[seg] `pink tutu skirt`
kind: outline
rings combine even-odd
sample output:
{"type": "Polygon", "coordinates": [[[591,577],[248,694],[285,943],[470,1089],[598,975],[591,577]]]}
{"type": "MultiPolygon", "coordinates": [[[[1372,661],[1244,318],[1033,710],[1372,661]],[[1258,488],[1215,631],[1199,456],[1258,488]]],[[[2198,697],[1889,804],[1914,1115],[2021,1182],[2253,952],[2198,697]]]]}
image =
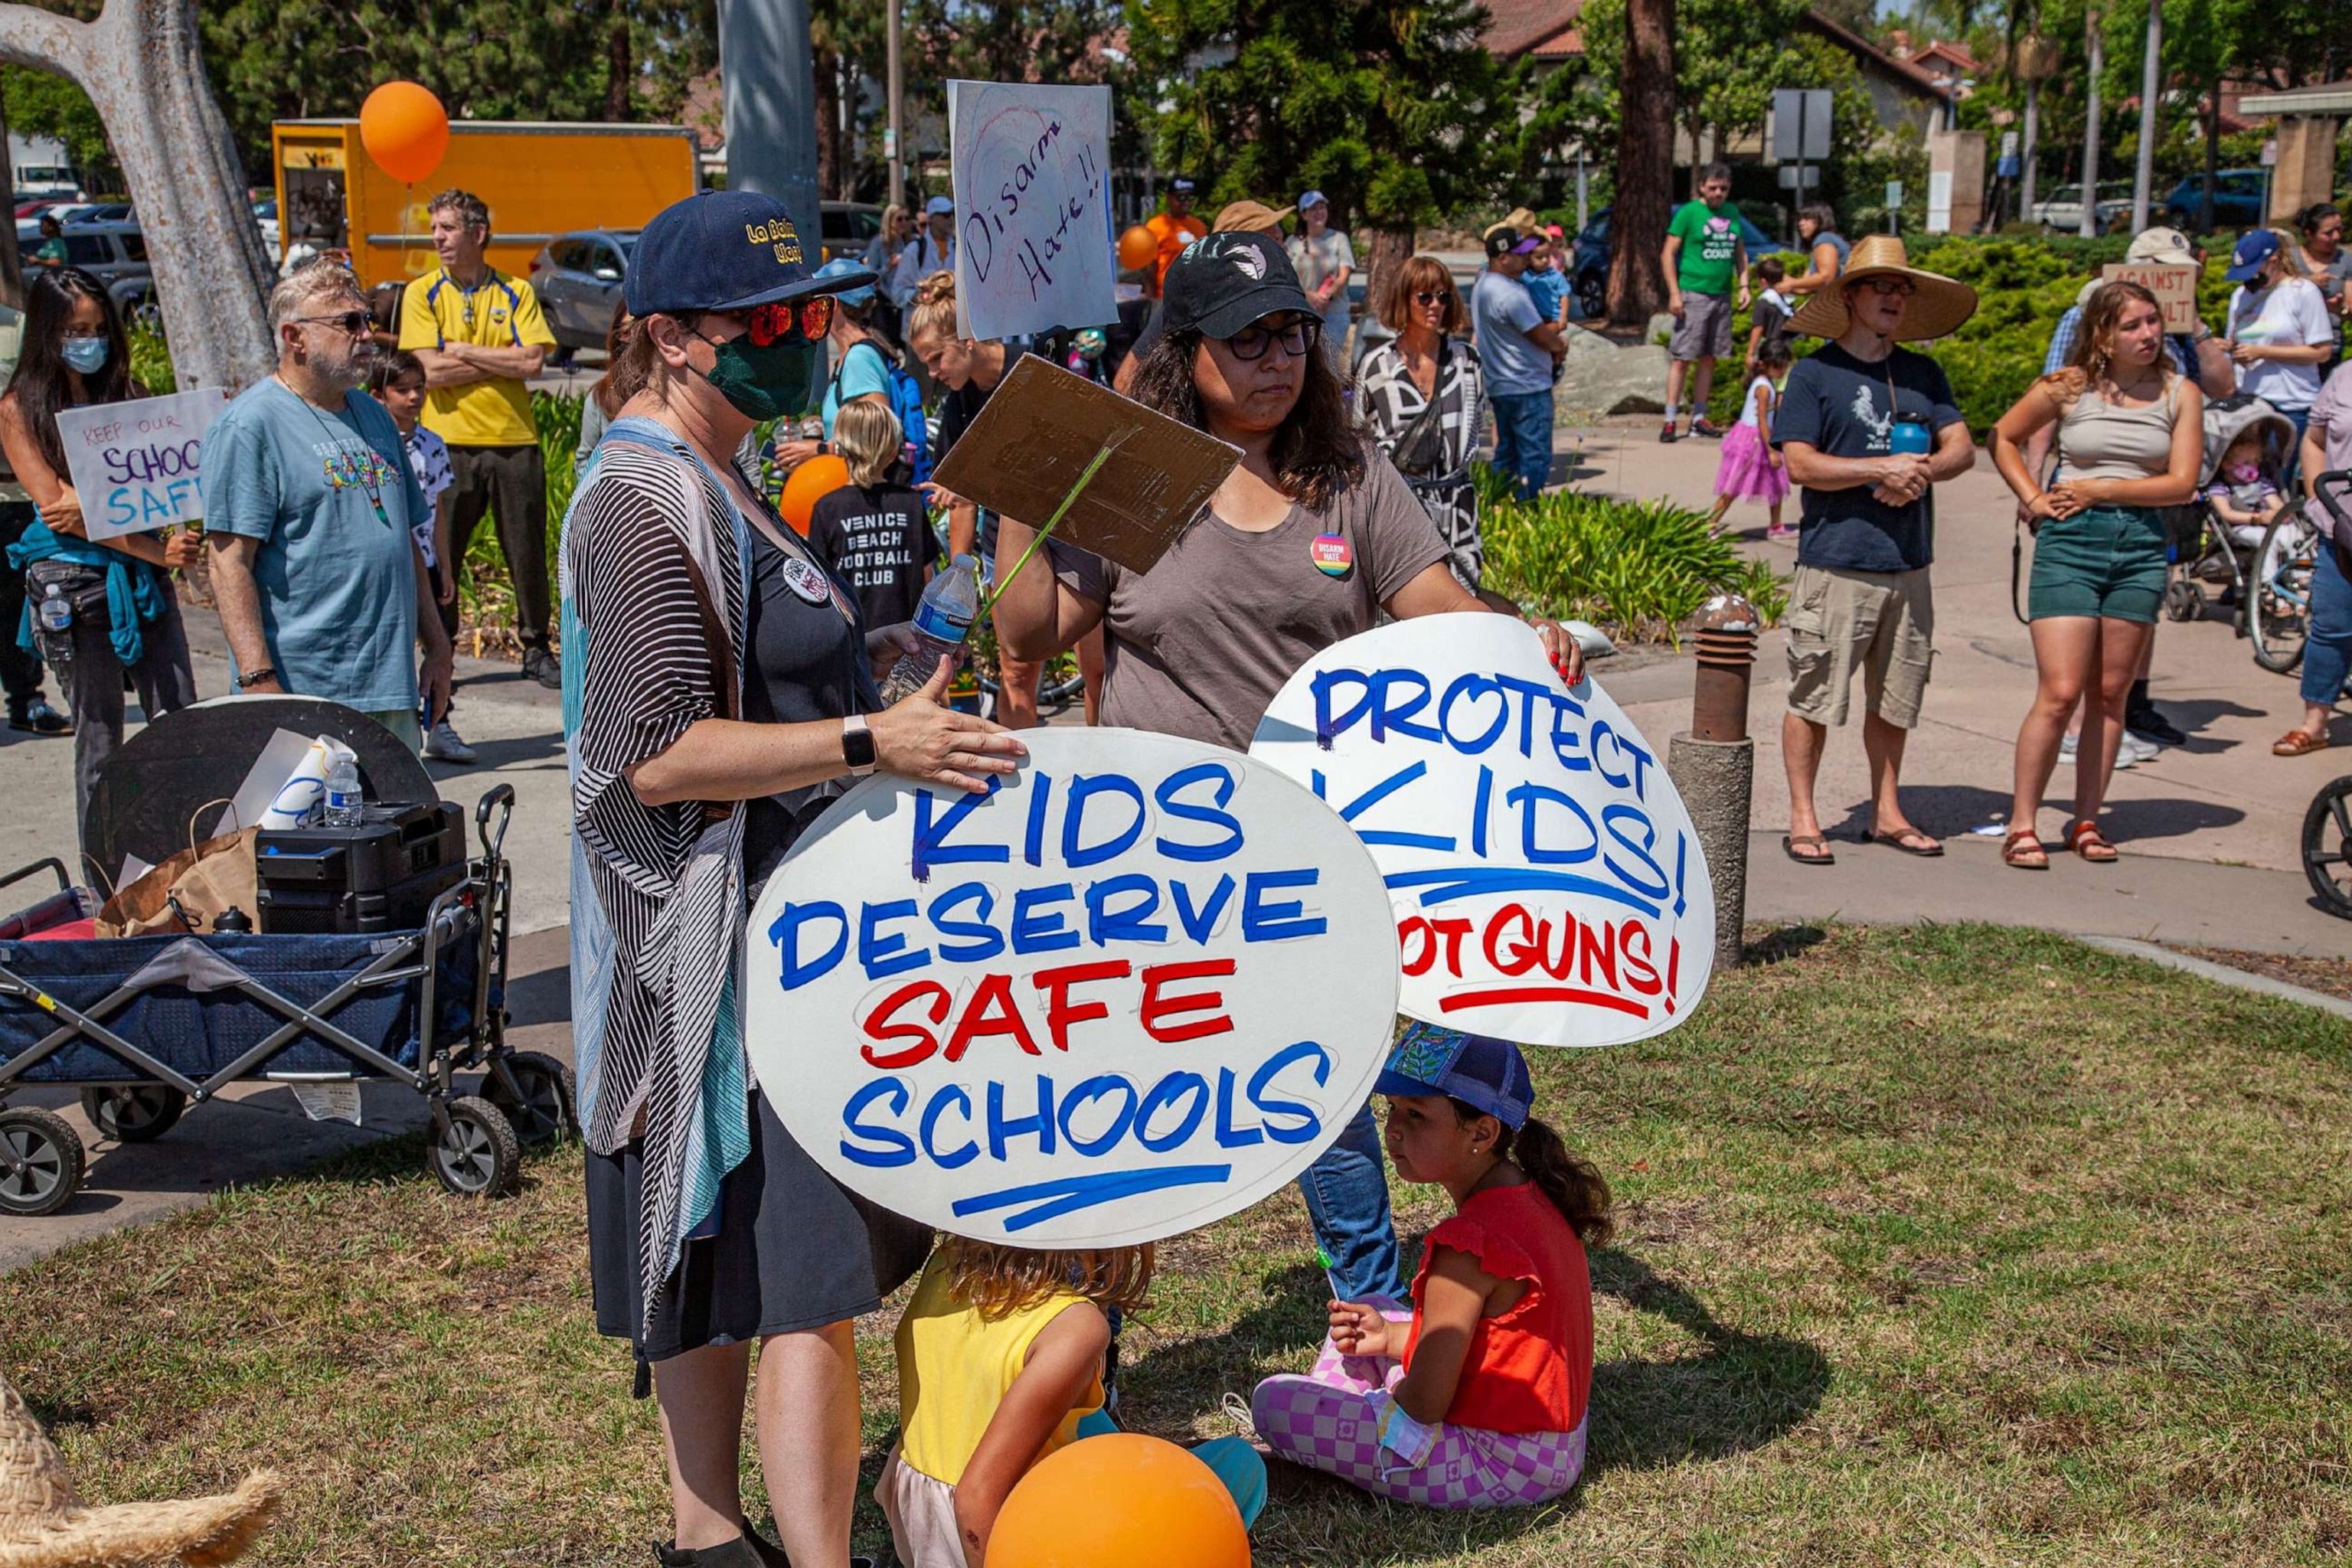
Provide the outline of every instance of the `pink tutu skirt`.
{"type": "Polygon", "coordinates": [[[1715,494],[1771,505],[1783,501],[1790,489],[1785,468],[1770,462],[1757,426],[1738,423],[1727,430],[1723,437],[1715,494]]]}

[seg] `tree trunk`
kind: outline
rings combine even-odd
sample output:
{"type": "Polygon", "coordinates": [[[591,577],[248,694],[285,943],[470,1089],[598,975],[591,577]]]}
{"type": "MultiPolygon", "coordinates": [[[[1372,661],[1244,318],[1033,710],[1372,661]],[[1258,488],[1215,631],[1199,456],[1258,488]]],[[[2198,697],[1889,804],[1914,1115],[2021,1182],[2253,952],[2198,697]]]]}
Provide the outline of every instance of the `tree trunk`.
{"type": "Polygon", "coordinates": [[[839,104],[837,56],[821,47],[814,51],[813,66],[818,190],[829,194],[839,191],[842,158],[838,125],[839,104]]]}
{"type": "Polygon", "coordinates": [[[1642,326],[1664,306],[1664,288],[1658,259],[1672,210],[1673,144],[1675,122],[1673,43],[1675,0],[1627,0],[1626,37],[1620,85],[1621,119],[1607,300],[1610,321],[1622,326],[1642,326]]]}
{"type": "Polygon", "coordinates": [[[2221,89],[2221,74],[2218,68],[2208,88],[2204,165],[2199,205],[2198,232],[2210,235],[2213,228],[2213,202],[2221,149],[2220,95],[2221,89]]]}
{"type": "Polygon", "coordinates": [[[0,61],[67,74],[83,88],[99,113],[138,209],[180,385],[237,387],[259,380],[276,368],[262,309],[272,274],[247,204],[245,171],[203,72],[194,0],[110,0],[97,20],[81,24],[23,4],[0,5],[0,61]]]}
{"type": "Polygon", "coordinates": [[[608,81],[604,117],[607,122],[625,122],[633,120],[632,102],[635,77],[630,24],[626,14],[616,6],[609,25],[607,46],[608,81]]]}
{"type": "MultiPolygon", "coordinates": [[[[16,225],[12,221],[0,227],[0,303],[20,311],[25,306],[25,290],[20,251],[16,237],[16,225]]],[[[0,105],[0,191],[14,193],[13,166],[7,145],[8,132],[4,105],[0,105]]]]}
{"type": "Polygon", "coordinates": [[[1410,226],[1396,227],[1374,227],[1367,226],[1364,231],[1367,238],[1363,261],[1366,276],[1366,312],[1369,319],[1377,319],[1387,292],[1403,264],[1414,254],[1415,233],[1410,226]]]}

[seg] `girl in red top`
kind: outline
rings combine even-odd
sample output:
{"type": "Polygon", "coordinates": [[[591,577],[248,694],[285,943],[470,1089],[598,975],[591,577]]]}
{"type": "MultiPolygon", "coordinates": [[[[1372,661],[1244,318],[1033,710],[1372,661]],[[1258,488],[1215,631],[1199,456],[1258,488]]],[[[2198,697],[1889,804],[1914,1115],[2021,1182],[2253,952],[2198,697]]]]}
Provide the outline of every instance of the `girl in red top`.
{"type": "Polygon", "coordinates": [[[1252,1412],[1259,1435],[1276,1454],[1393,1500],[1451,1510],[1545,1502],[1566,1492],[1581,1474],[1593,1357],[1591,1292],[1585,1247],[1604,1244],[1612,1231],[1606,1182],[1532,1116],[1532,1081],[1516,1045],[1417,1023],[1405,1034],[1375,1087],[1390,1101],[1384,1142],[1402,1180],[1445,1186],[1458,1210],[1427,1237],[1410,1315],[1384,1301],[1330,1302],[1331,1333],[1313,1374],[1268,1378],[1255,1392],[1252,1412]]]}

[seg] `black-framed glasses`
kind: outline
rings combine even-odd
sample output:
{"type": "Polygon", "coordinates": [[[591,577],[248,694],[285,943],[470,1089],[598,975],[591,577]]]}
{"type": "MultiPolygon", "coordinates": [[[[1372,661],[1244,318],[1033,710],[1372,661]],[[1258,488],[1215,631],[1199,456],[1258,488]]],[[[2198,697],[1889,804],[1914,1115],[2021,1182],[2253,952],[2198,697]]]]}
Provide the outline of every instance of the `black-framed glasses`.
{"type": "Polygon", "coordinates": [[[1916,284],[1908,279],[1880,276],[1867,279],[1864,286],[1880,297],[1900,296],[1908,299],[1916,293],[1916,284]]]}
{"type": "Polygon", "coordinates": [[[325,322],[336,325],[345,333],[353,337],[361,336],[371,330],[373,323],[368,312],[360,309],[333,314],[305,316],[296,320],[304,322],[325,322]]]}
{"type": "Polygon", "coordinates": [[[1241,329],[1224,341],[1235,360],[1254,361],[1264,357],[1277,341],[1290,357],[1304,357],[1318,344],[1324,323],[1314,316],[1295,316],[1283,322],[1259,321],[1241,329]]]}

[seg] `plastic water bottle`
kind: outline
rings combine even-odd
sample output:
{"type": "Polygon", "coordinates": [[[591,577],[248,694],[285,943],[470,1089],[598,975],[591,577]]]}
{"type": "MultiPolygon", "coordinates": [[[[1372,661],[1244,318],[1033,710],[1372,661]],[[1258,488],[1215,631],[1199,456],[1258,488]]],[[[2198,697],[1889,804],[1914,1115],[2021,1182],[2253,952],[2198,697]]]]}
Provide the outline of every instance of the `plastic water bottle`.
{"type": "Polygon", "coordinates": [[[363,809],[362,788],[354,758],[346,752],[335,755],[328,773],[324,795],[326,826],[337,827],[354,827],[362,825],[363,809]]]}
{"type": "Polygon", "coordinates": [[[956,554],[948,572],[934,578],[925,590],[912,624],[922,647],[898,659],[882,693],[885,703],[894,703],[924,689],[936,672],[940,657],[960,655],[978,611],[977,563],[970,554],[956,554]]]}
{"type": "Polygon", "coordinates": [[[58,584],[50,583],[37,607],[38,639],[45,656],[52,666],[70,664],[72,654],[71,628],[74,621],[73,605],[58,584]]]}

